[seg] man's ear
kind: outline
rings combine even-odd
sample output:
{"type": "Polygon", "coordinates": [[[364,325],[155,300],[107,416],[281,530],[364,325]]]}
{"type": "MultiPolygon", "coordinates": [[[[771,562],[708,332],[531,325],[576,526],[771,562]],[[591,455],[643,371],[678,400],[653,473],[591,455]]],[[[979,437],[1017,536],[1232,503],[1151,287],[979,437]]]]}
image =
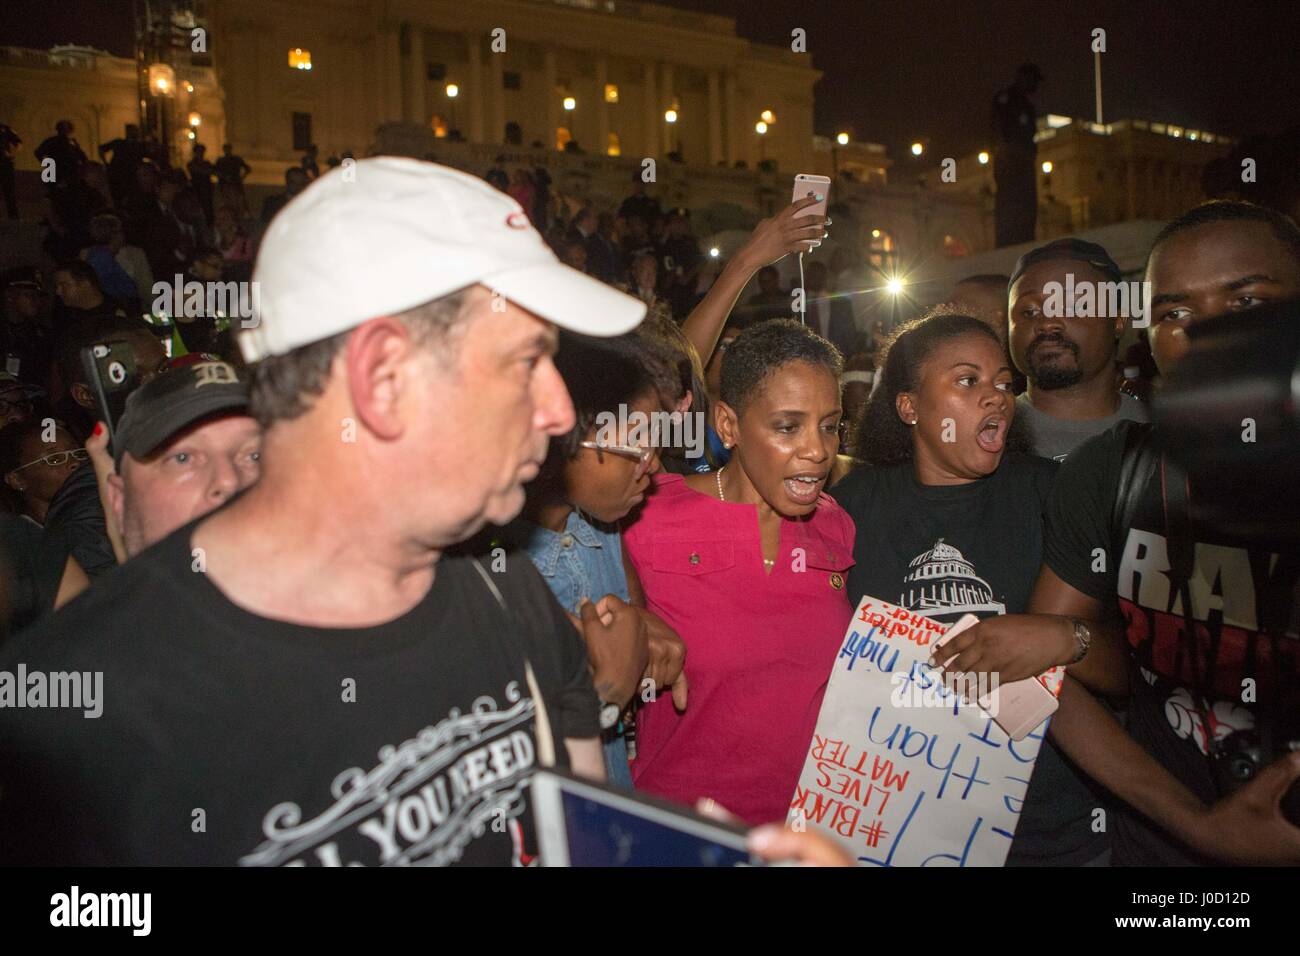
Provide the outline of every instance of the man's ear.
{"type": "Polygon", "coordinates": [[[910,425],[915,424],[917,417],[913,394],[909,392],[899,392],[896,397],[896,410],[899,417],[905,425],[910,425]]]}
{"type": "Polygon", "coordinates": [[[114,522],[120,535],[124,526],[124,482],[122,476],[116,472],[107,476],[106,489],[106,494],[114,522]]]}
{"type": "Polygon", "coordinates": [[[739,431],[738,415],[734,409],[726,403],[720,400],[714,406],[715,429],[724,444],[734,448],[738,445],[739,431]]]}
{"type": "Polygon", "coordinates": [[[86,409],[93,411],[97,409],[97,403],[95,398],[89,387],[83,383],[73,383],[71,387],[70,392],[75,402],[80,406],[86,409]]]}
{"type": "Polygon", "coordinates": [[[406,327],[399,319],[390,316],[373,319],[358,326],[349,337],[345,350],[344,361],[352,404],[361,423],[381,440],[393,440],[400,437],[406,426],[402,418],[403,391],[415,380],[406,367],[413,357],[414,344],[406,327]]]}
{"type": "Polygon", "coordinates": [[[16,492],[22,493],[26,487],[25,483],[17,471],[10,471],[4,475],[4,479],[5,483],[8,487],[16,492]]]}

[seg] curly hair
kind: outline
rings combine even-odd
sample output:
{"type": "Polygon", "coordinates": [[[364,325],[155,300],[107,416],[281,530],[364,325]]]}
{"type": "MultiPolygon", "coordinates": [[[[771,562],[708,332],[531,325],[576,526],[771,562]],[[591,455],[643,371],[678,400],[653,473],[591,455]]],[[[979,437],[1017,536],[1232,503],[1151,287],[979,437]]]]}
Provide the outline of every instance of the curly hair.
{"type": "MultiPolygon", "coordinates": [[[[948,306],[940,306],[898,328],[889,339],[877,372],[877,386],[864,410],[858,426],[856,446],[860,457],[873,466],[884,466],[910,462],[913,457],[913,430],[903,423],[897,412],[896,400],[899,393],[914,391],[919,387],[923,365],[942,343],[964,336],[983,335],[1003,347],[995,331],[980,319],[948,306]]],[[[1013,417],[1006,441],[1006,451],[1031,452],[1031,442],[1027,427],[1019,417],[1013,417]]]]}
{"type": "Polygon", "coordinates": [[[806,326],[792,319],[768,320],[751,326],[732,341],[723,358],[720,382],[720,398],[739,414],[772,373],[789,363],[799,361],[824,368],[838,380],[843,368],[843,359],[835,346],[806,326]]]}

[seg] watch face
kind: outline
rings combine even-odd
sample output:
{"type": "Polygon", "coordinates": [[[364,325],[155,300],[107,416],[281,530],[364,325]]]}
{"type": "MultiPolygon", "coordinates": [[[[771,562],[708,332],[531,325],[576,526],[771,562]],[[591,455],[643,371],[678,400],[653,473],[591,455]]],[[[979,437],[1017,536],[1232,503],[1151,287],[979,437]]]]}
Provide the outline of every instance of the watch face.
{"type": "Polygon", "coordinates": [[[615,704],[603,704],[600,711],[600,722],[602,729],[608,729],[616,724],[619,718],[620,712],[620,708],[615,704]]]}

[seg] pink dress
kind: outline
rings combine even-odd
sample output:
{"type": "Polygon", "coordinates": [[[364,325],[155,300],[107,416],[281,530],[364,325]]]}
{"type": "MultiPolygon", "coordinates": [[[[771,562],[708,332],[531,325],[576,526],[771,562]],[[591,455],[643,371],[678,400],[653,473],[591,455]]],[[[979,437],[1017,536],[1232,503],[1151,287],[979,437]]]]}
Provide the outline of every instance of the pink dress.
{"type": "Polygon", "coordinates": [[[648,607],[676,630],[685,643],[689,701],[685,713],[679,714],[667,693],[640,708],[633,776],[637,788],[687,805],[709,796],[750,824],[784,820],[803,764],[829,676],[852,613],[845,584],[856,532],[851,518],[825,493],[809,519],[782,521],[779,553],[770,576],[765,573],[755,506],[722,502],[689,488],[681,476],[660,474],[637,519],[624,530],[624,542],[644,588],[648,607]]]}

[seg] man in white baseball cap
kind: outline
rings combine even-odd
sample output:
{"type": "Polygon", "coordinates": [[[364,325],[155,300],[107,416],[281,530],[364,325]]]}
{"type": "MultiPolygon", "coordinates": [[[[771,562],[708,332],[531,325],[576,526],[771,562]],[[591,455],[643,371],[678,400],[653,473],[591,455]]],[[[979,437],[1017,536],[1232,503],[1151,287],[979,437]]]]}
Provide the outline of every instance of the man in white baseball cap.
{"type": "MultiPolygon", "coordinates": [[[[559,326],[598,336],[624,333],[640,322],[646,306],[558,263],[514,200],[469,175],[428,163],[380,157],[334,169],[290,202],[268,228],[255,270],[260,310],[239,341],[254,370],[249,411],[264,425],[261,479],[231,503],[177,531],[102,580],[62,612],[0,648],[0,666],[21,660],[30,669],[103,671],[102,715],[88,722],[79,711],[51,708],[0,709],[0,862],[163,864],[368,864],[523,863],[534,853],[527,785],[536,766],[549,762],[600,778],[599,711],[584,644],[525,557],[447,552],[485,525],[513,519],[554,435],[572,429],[573,407],[552,360],[559,326]],[[207,827],[191,826],[201,805],[207,827]]],[[[645,642],[643,619],[631,610],[585,623],[587,641],[645,642]]]]}

